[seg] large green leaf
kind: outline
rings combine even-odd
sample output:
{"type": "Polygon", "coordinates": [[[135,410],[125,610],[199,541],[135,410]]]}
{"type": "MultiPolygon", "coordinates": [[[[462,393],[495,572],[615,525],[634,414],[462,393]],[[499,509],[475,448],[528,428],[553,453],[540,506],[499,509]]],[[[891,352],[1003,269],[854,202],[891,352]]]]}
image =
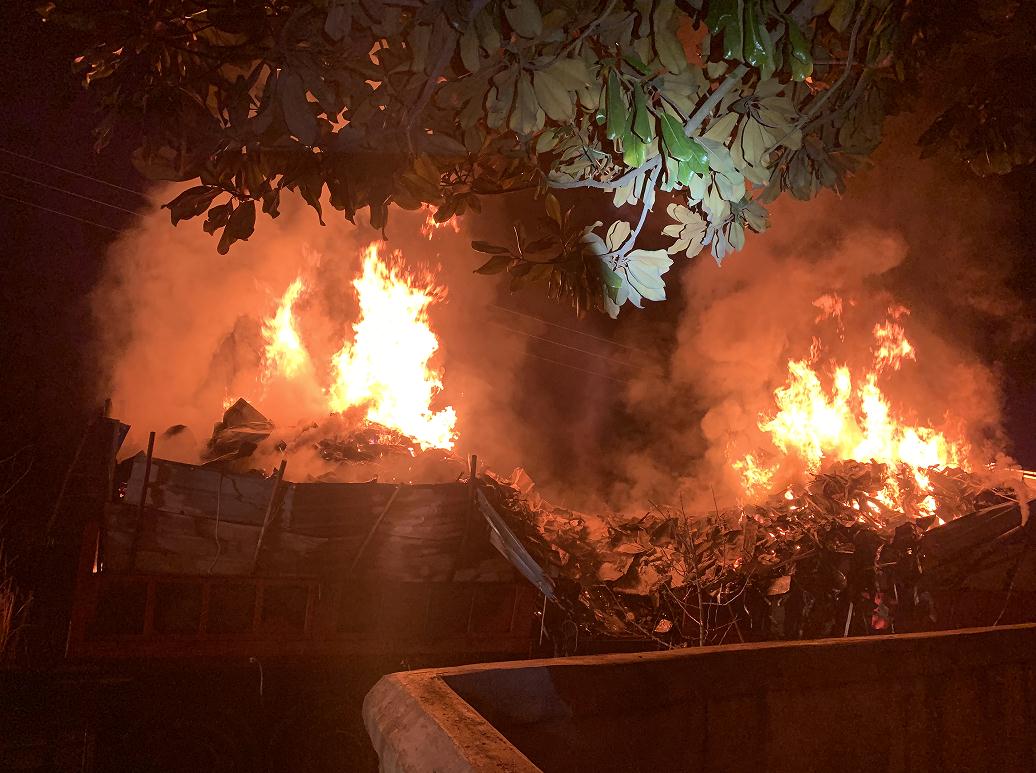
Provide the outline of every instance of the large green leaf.
{"type": "Polygon", "coordinates": [[[619,139],[624,133],[628,115],[628,107],[624,98],[618,76],[614,70],[610,70],[608,75],[607,86],[606,113],[606,137],[612,140],[619,139]]]}
{"type": "Polygon", "coordinates": [[[633,133],[645,143],[650,143],[654,138],[654,126],[655,118],[648,108],[646,96],[643,88],[638,85],[633,88],[634,105],[633,133]]]}

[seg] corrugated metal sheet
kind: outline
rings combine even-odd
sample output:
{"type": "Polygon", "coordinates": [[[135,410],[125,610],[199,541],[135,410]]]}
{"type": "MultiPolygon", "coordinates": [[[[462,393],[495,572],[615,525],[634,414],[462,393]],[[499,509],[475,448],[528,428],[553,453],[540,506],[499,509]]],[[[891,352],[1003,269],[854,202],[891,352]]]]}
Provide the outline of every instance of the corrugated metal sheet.
{"type": "MultiPolygon", "coordinates": [[[[264,540],[257,569],[262,574],[355,576],[397,580],[450,580],[458,567],[462,543],[473,512],[469,486],[459,483],[396,486],[389,484],[286,483],[264,540]]],[[[179,573],[248,574],[266,511],[274,490],[274,480],[258,476],[227,474],[201,467],[154,458],[142,520],[139,509],[145,463],[143,453],[135,459],[124,502],[108,508],[104,552],[105,567],[119,571],[146,571],[179,573]],[[135,531],[137,548],[130,562],[135,531]]]]}

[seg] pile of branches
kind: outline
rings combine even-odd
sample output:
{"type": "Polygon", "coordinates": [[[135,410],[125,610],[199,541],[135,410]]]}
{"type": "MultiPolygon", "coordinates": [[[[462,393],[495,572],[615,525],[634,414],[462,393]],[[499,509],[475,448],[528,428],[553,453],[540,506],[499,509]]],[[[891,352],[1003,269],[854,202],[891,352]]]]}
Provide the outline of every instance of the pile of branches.
{"type": "Polygon", "coordinates": [[[846,461],[831,466],[801,488],[789,490],[762,503],[689,516],[682,507],[655,506],[640,518],[607,517],[576,512],[544,502],[521,471],[507,481],[485,475],[483,490],[532,555],[555,581],[564,624],[575,623],[585,636],[649,639],[668,647],[924,630],[934,625],[934,609],[921,584],[920,541],[925,531],[987,506],[1012,501],[1006,492],[986,488],[977,478],[959,470],[928,470],[930,492],[919,490],[910,470],[891,471],[882,464],[846,461]],[[899,508],[890,506],[883,491],[891,474],[900,489],[899,508]],[[920,507],[929,495],[935,500],[934,513],[920,507]]]}

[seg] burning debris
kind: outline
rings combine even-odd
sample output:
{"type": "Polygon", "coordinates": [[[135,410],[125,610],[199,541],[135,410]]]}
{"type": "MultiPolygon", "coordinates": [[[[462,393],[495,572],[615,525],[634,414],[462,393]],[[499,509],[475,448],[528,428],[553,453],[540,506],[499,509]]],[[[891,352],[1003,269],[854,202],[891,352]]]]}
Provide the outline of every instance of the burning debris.
{"type": "MultiPolygon", "coordinates": [[[[726,509],[695,518],[680,508],[657,506],[640,518],[604,517],[575,512],[544,502],[522,470],[507,480],[488,475],[482,477],[487,498],[557,585],[556,595],[566,617],[592,635],[625,638],[648,638],[665,647],[727,643],[740,641],[915,631],[947,626],[949,615],[934,604],[943,584],[928,579],[943,578],[962,554],[938,547],[945,531],[966,534],[963,547],[987,548],[995,540],[1019,562],[1028,544],[1025,500],[1020,506],[1009,486],[991,486],[977,476],[957,470],[927,469],[924,496],[935,502],[931,515],[895,509],[882,500],[892,475],[884,464],[844,461],[815,474],[803,488],[790,489],[759,504],[726,509]]],[[[910,481],[900,482],[906,500],[910,481]]]]}
{"type": "MultiPolygon", "coordinates": [[[[637,638],[668,647],[754,640],[917,630],[946,625],[952,616],[939,595],[947,582],[969,574],[969,554],[1003,569],[1028,547],[1023,498],[973,472],[983,467],[964,427],[917,412],[926,401],[905,399],[896,390],[922,355],[904,328],[909,311],[893,304],[885,316],[861,326],[842,321],[853,300],[829,293],[816,299],[817,324],[831,327],[831,336],[817,335],[807,353],[789,359],[768,407],[714,468],[731,472],[748,503],[703,514],[659,503],[637,517],[580,513],[546,503],[522,471],[505,480],[487,472],[472,479],[468,465],[455,454],[457,414],[444,399],[443,373],[433,364],[441,345],[428,313],[445,295],[434,275],[411,269],[370,243],[351,282],[357,310],[352,321],[322,319],[312,270],[302,268],[255,326],[260,340],[253,392],[228,404],[202,454],[203,468],[165,464],[157,468],[192,491],[191,512],[160,513],[183,532],[213,534],[191,561],[224,572],[342,570],[338,539],[355,526],[333,508],[357,495],[348,484],[371,484],[372,498],[360,510],[372,525],[383,507],[399,507],[426,485],[445,484],[433,508],[447,526],[425,528],[418,513],[392,510],[393,517],[414,520],[406,540],[467,540],[467,515],[476,501],[487,518],[491,543],[562,610],[563,624],[544,628],[566,642],[574,629],[598,637],[637,638]],[[221,549],[216,517],[192,500],[220,501],[236,486],[254,487],[232,559],[221,549]],[[309,504],[320,510],[319,533],[302,529],[309,504]],[[287,459],[287,479],[269,475],[287,459]],[[315,503],[324,486],[335,504],[315,503]],[[403,492],[395,505],[388,482],[403,492]],[[273,523],[268,532],[260,518],[268,512],[273,523]]],[[[438,546],[434,566],[406,567],[410,553],[400,548],[391,569],[396,576],[449,576],[453,560],[438,546]]],[[[158,528],[144,532],[143,557],[161,567],[171,561],[158,528]]],[[[131,564],[138,519],[112,525],[131,564]]],[[[732,418],[714,436],[738,431],[732,418]]]]}
{"type": "MultiPolygon", "coordinates": [[[[871,362],[855,369],[829,356],[825,362],[822,338],[814,336],[808,357],[789,360],[787,381],[773,392],[774,411],[759,418],[758,427],[771,447],[734,461],[731,466],[738,473],[743,490],[754,497],[773,489],[783,465],[790,459],[803,461],[808,472],[815,473],[832,460],[872,460],[895,469],[895,473],[884,476],[885,483],[875,497],[882,505],[902,510],[934,511],[935,501],[930,495],[926,469],[963,466],[972,450],[959,427],[947,426],[941,430],[909,421],[895,408],[879,381],[917,358],[917,350],[907,338],[901,321],[910,311],[899,305],[889,308],[887,319],[872,326],[871,362]]],[[[825,295],[813,302],[820,311],[817,321],[834,320],[838,338],[844,338],[841,318],[844,302],[839,296],[825,295]]]]}

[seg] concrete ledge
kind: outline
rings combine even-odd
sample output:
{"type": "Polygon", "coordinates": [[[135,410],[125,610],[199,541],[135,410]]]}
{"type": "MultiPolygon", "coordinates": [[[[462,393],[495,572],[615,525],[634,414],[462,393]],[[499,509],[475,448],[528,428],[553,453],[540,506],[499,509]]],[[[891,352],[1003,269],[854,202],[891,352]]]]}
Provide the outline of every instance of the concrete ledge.
{"type": "Polygon", "coordinates": [[[383,678],[364,702],[364,717],[385,771],[594,771],[724,770],[729,771],[975,771],[1036,770],[1036,708],[1036,624],[927,634],[729,646],[686,650],[488,664],[396,674],[383,678]]]}
{"type": "Polygon", "coordinates": [[[539,770],[501,734],[453,691],[434,669],[387,675],[381,679],[365,698],[362,710],[364,722],[379,758],[381,771],[396,773],[427,771],[466,773],[500,771],[510,773],[535,773],[539,770]]]}

